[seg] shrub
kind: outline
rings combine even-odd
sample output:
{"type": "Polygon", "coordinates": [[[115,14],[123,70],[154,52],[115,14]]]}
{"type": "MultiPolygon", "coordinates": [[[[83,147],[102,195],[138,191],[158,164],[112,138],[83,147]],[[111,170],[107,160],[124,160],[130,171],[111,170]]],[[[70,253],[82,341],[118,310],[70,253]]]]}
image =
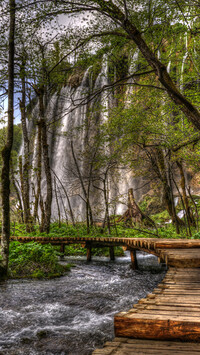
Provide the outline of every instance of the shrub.
{"type": "Polygon", "coordinates": [[[11,242],[10,245],[9,270],[10,277],[14,278],[21,277],[42,278],[58,276],[63,275],[67,268],[68,270],[70,266],[63,266],[58,263],[58,257],[59,253],[55,250],[53,246],[49,244],[47,245],[42,245],[38,243],[34,242],[24,244],[17,242],[11,242]]]}

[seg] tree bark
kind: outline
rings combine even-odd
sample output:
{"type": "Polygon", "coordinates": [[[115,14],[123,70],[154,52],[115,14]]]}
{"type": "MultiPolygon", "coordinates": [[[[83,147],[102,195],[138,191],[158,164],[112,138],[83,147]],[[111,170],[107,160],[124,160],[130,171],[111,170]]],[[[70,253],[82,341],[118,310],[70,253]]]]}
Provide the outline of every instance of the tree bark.
{"type": "Polygon", "coordinates": [[[21,186],[22,196],[24,211],[24,221],[26,225],[26,231],[29,232],[32,230],[32,221],[30,207],[30,190],[29,179],[30,159],[29,140],[26,121],[25,107],[26,105],[25,84],[25,60],[23,57],[22,62],[22,64],[20,70],[21,77],[22,91],[22,98],[20,102],[21,120],[23,136],[24,150],[24,161],[22,167],[22,171],[21,186]]]}
{"type": "Polygon", "coordinates": [[[165,205],[166,208],[169,214],[172,219],[172,222],[175,224],[177,233],[179,233],[179,225],[182,225],[183,223],[180,218],[176,215],[176,208],[175,210],[173,191],[171,179],[170,173],[171,175],[172,173],[169,169],[169,162],[166,163],[163,151],[161,148],[155,148],[151,153],[150,157],[152,165],[152,167],[157,176],[162,184],[163,190],[163,197],[165,205]]]}
{"type": "Polygon", "coordinates": [[[24,223],[24,219],[23,210],[22,202],[20,194],[20,190],[19,190],[17,185],[16,182],[14,174],[14,172],[12,164],[12,158],[11,161],[11,169],[10,167],[11,173],[11,181],[16,193],[19,204],[20,215],[21,219],[21,223],[24,223]]]}
{"type": "Polygon", "coordinates": [[[194,217],[192,213],[191,209],[189,205],[188,197],[186,191],[186,185],[184,172],[182,163],[179,161],[177,161],[177,165],[179,169],[181,179],[180,181],[180,185],[181,187],[183,200],[185,208],[186,215],[188,223],[189,226],[193,225],[193,226],[197,225],[195,223],[194,217]]]}
{"type": "MultiPolygon", "coordinates": [[[[53,173],[59,182],[62,188],[67,199],[68,204],[69,208],[69,213],[70,211],[71,220],[74,227],[75,225],[75,221],[74,216],[71,205],[69,197],[67,191],[64,186],[63,184],[55,172],[56,171],[51,170],[53,171],[53,173]]],[[[63,208],[65,212],[66,218],[67,222],[68,221],[65,209],[64,202],[63,204],[63,208]]]]}
{"type": "MultiPolygon", "coordinates": [[[[44,165],[44,169],[46,178],[46,199],[44,203],[44,205],[41,193],[37,193],[37,197],[38,199],[40,195],[40,199],[42,203],[42,209],[43,207],[42,214],[44,211],[44,224],[42,229],[47,233],[49,233],[50,228],[51,216],[51,209],[53,192],[52,191],[52,181],[50,164],[49,157],[47,138],[47,132],[45,116],[44,99],[44,91],[45,93],[44,85],[41,85],[39,88],[35,87],[35,91],[38,97],[39,103],[39,117],[40,115],[37,125],[38,123],[38,136],[41,140],[41,150],[40,152],[42,156],[42,160],[44,165]]],[[[41,173],[42,163],[40,160],[40,167],[38,164],[38,169],[40,169],[40,185],[41,183],[41,173]]]]}
{"type": "Polygon", "coordinates": [[[55,193],[56,201],[58,211],[58,215],[59,229],[61,226],[61,221],[60,208],[58,199],[57,188],[56,183],[56,179],[54,176],[54,189],[55,193]]]}
{"type": "Polygon", "coordinates": [[[42,154],[41,141],[41,126],[38,122],[37,126],[38,128],[37,147],[37,155],[36,172],[37,190],[37,191],[35,194],[34,213],[34,221],[36,222],[38,215],[38,209],[39,201],[41,193],[41,175],[42,163],[41,159],[42,154]]]}
{"type": "Polygon", "coordinates": [[[0,277],[7,277],[8,265],[9,250],[10,230],[10,200],[9,202],[10,194],[10,160],[13,141],[13,130],[14,112],[13,108],[14,100],[14,63],[15,41],[15,0],[9,0],[10,25],[9,26],[9,47],[8,70],[8,119],[7,132],[6,143],[2,151],[2,158],[3,164],[1,176],[1,186],[2,208],[2,226],[1,249],[1,254],[2,258],[0,268],[0,277]]]}
{"type": "Polygon", "coordinates": [[[111,233],[111,229],[110,218],[109,209],[108,196],[108,192],[106,184],[107,180],[107,173],[106,173],[104,178],[103,181],[103,190],[105,206],[105,219],[104,217],[105,222],[107,222],[108,232],[109,236],[111,233]]]}
{"type": "Polygon", "coordinates": [[[44,230],[48,234],[50,229],[51,215],[52,195],[52,181],[50,165],[49,157],[48,152],[47,136],[46,127],[46,123],[44,119],[41,120],[42,130],[42,146],[44,169],[46,177],[46,190],[45,211],[44,230]]]}
{"type": "Polygon", "coordinates": [[[136,204],[133,193],[133,189],[131,187],[128,191],[128,208],[126,212],[118,219],[118,222],[123,221],[126,223],[126,222],[130,222],[131,224],[131,225],[139,223],[141,223],[143,219],[143,215],[138,205],[136,204]]]}

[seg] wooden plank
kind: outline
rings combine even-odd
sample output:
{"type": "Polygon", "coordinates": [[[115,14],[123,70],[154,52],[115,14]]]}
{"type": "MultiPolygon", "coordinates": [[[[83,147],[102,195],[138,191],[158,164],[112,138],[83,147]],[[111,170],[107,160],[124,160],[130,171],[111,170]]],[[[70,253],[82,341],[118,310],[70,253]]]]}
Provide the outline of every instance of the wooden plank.
{"type": "Polygon", "coordinates": [[[111,355],[113,351],[113,348],[106,348],[102,349],[98,349],[96,350],[91,354],[96,355],[111,355]]]}
{"type": "Polygon", "coordinates": [[[140,315],[134,314],[134,317],[128,316],[124,316],[116,315],[114,319],[114,323],[115,331],[116,336],[121,336],[137,338],[154,339],[159,339],[163,340],[176,339],[194,341],[199,341],[200,335],[200,320],[197,322],[181,319],[174,317],[171,319],[166,318],[157,316],[152,317],[145,317],[145,315],[140,315]]]}
{"type": "MultiPolygon", "coordinates": [[[[145,314],[150,315],[165,315],[171,319],[171,317],[172,311],[170,310],[153,309],[142,309],[140,308],[138,309],[135,308],[131,310],[131,313],[145,314]]],[[[182,317],[187,318],[185,317],[192,318],[198,318],[198,320],[200,319],[199,310],[195,312],[194,310],[192,311],[187,312],[187,311],[182,309],[182,310],[177,311],[173,311],[173,315],[175,316],[182,317]]]]}
{"type": "Polygon", "coordinates": [[[163,300],[162,300],[148,299],[142,299],[138,301],[138,304],[159,305],[171,306],[192,307],[198,307],[198,303],[191,304],[187,302],[183,303],[183,301],[181,302],[177,301],[179,302],[172,301],[172,302],[167,300],[167,298],[163,300]]]}
{"type": "MultiPolygon", "coordinates": [[[[132,312],[132,309],[127,312],[121,312],[116,315],[115,318],[123,318],[125,322],[127,319],[137,321],[135,320],[139,321],[140,320],[145,322],[148,321],[153,321],[151,322],[155,323],[155,321],[161,321],[161,322],[165,321],[169,321],[169,318],[168,315],[163,315],[155,314],[151,313],[151,317],[150,318],[149,314],[142,314],[144,313],[139,314],[132,312]]],[[[171,313],[170,321],[181,323],[179,322],[188,323],[192,323],[193,321],[193,317],[191,316],[177,316],[173,313],[172,315],[171,313]]],[[[195,319],[195,322],[196,326],[200,328],[200,317],[199,319],[195,319]]]]}
{"type": "Polygon", "coordinates": [[[150,342],[146,341],[146,342],[142,340],[140,343],[126,343],[120,344],[120,349],[124,349],[128,350],[128,349],[132,350],[136,349],[145,350],[151,349],[152,350],[161,350],[159,351],[166,350],[188,351],[192,350],[190,351],[200,350],[200,346],[198,343],[198,347],[194,346],[192,346],[192,343],[189,343],[189,346],[184,346],[184,342],[183,344],[179,343],[176,342],[175,345],[172,341],[165,344],[165,342],[156,341],[152,341],[150,342]]]}
{"type": "Polygon", "coordinates": [[[134,305],[134,308],[141,309],[158,310],[167,310],[172,312],[175,311],[184,310],[188,312],[200,312],[200,306],[196,306],[192,307],[188,306],[175,306],[167,305],[149,304],[143,303],[145,304],[138,304],[134,305]]]}
{"type": "Polygon", "coordinates": [[[190,255],[191,254],[198,255],[200,251],[200,248],[191,248],[187,249],[189,248],[181,249],[176,248],[166,249],[158,249],[157,247],[156,251],[158,252],[167,253],[169,255],[174,255],[172,254],[180,255],[184,255],[182,254],[188,255],[186,254],[190,255]]]}
{"type": "MultiPolygon", "coordinates": [[[[199,353],[200,349],[200,347],[198,348],[193,348],[191,343],[188,343],[190,347],[186,346],[173,346],[166,345],[160,346],[156,344],[145,344],[142,342],[139,344],[133,344],[123,343],[119,346],[114,347],[112,346],[106,346],[106,347],[102,349],[96,350],[92,353],[93,355],[104,354],[126,355],[126,354],[130,355],[131,354],[163,354],[161,355],[167,354],[165,355],[172,354],[186,354],[188,355],[188,350],[190,355],[199,353]]],[[[154,341],[154,343],[159,343],[156,341],[154,341]]]]}
{"type": "Polygon", "coordinates": [[[192,289],[185,290],[181,289],[173,289],[175,290],[169,289],[154,289],[153,294],[162,295],[167,295],[165,296],[172,295],[180,295],[180,290],[181,290],[181,296],[188,296],[192,295],[195,296],[195,297],[200,295],[199,289],[195,289],[197,290],[190,288],[192,289]]]}
{"type": "Polygon", "coordinates": [[[154,294],[152,296],[148,296],[148,299],[152,299],[158,302],[159,301],[168,300],[166,301],[172,302],[186,303],[192,304],[197,303],[197,304],[200,303],[200,295],[193,297],[191,295],[179,296],[167,295],[167,297],[166,297],[161,294],[162,295],[156,294],[158,295],[154,294]]]}
{"type": "Polygon", "coordinates": [[[164,241],[161,240],[156,242],[155,243],[154,245],[155,249],[171,249],[178,248],[176,249],[193,248],[200,248],[200,240],[192,240],[188,241],[184,240],[180,241],[181,240],[174,241],[176,240],[170,241],[168,240],[167,242],[166,240],[164,241]]]}
{"type": "MultiPolygon", "coordinates": [[[[118,348],[120,349],[116,349],[116,351],[110,354],[121,355],[128,355],[132,354],[137,355],[157,354],[161,355],[161,351],[162,351],[162,355],[174,355],[178,354],[183,355],[188,355],[188,352],[189,351],[177,350],[173,350],[164,349],[166,350],[152,349],[143,349],[139,350],[129,349],[122,349],[118,348]]],[[[193,351],[189,353],[191,355],[196,355],[198,352],[193,351]]]]}
{"type": "MultiPolygon", "coordinates": [[[[194,349],[200,349],[200,344],[198,343],[187,342],[167,341],[155,340],[139,339],[123,338],[116,337],[115,339],[114,337],[114,341],[117,339],[126,339],[126,340],[121,342],[126,343],[143,345],[144,343],[150,347],[160,347],[158,346],[165,347],[171,347],[180,348],[196,350],[194,349]]],[[[120,342],[120,341],[121,340],[117,341],[120,342]]]]}
{"type": "Polygon", "coordinates": [[[196,290],[200,290],[200,283],[186,283],[178,284],[170,283],[172,284],[168,283],[170,284],[166,283],[164,283],[160,285],[157,285],[157,289],[170,290],[175,290],[173,289],[180,290],[189,290],[193,289],[196,290]]]}

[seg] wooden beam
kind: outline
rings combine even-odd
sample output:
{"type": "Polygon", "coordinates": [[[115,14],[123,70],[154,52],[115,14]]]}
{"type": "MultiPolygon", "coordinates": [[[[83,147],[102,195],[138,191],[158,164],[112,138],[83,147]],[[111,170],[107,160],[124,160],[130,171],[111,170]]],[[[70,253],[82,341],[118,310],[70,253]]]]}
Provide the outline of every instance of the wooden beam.
{"type": "Polygon", "coordinates": [[[136,251],[135,249],[131,250],[130,251],[131,263],[131,267],[133,270],[137,270],[138,268],[137,260],[136,251]]]}
{"type": "Polygon", "coordinates": [[[87,251],[87,262],[90,262],[92,258],[91,248],[92,250],[91,245],[92,244],[87,243],[86,245],[87,251]]]}
{"type": "Polygon", "coordinates": [[[61,252],[60,258],[63,259],[64,258],[65,250],[65,244],[62,243],[60,246],[60,254],[61,252]]]}
{"type": "Polygon", "coordinates": [[[116,260],[115,259],[114,247],[112,245],[110,248],[109,246],[110,260],[112,261],[116,260]]]}

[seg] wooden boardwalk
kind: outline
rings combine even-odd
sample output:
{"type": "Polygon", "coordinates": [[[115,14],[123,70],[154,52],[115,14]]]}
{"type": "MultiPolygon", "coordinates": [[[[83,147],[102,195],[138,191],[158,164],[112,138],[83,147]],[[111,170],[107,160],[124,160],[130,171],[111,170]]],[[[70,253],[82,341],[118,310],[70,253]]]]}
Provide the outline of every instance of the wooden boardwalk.
{"type": "Polygon", "coordinates": [[[103,247],[124,246],[130,250],[139,250],[156,255],[161,260],[159,261],[164,262],[169,266],[185,268],[189,267],[200,267],[200,240],[172,239],[144,238],[130,238],[104,237],[100,238],[88,237],[20,237],[11,237],[11,240],[17,240],[24,243],[33,241],[41,243],[46,244],[50,243],[54,245],[60,245],[64,246],[70,244],[80,244],[85,247],[89,250],[93,247],[103,247]]]}
{"type": "Polygon", "coordinates": [[[121,312],[116,315],[114,320],[116,336],[121,336],[146,339],[174,340],[193,341],[200,341],[200,274],[199,269],[169,269],[168,273],[161,284],[155,289],[153,293],[148,295],[145,299],[140,300],[134,307],[127,312],[121,312]]]}
{"type": "Polygon", "coordinates": [[[111,248],[118,245],[125,246],[131,251],[132,263],[134,263],[135,250],[141,250],[156,255],[160,260],[165,262],[169,268],[163,281],[154,289],[153,293],[142,299],[128,311],[116,314],[114,318],[115,338],[112,342],[107,342],[103,349],[96,349],[92,355],[117,355],[146,354],[161,354],[165,355],[172,354],[200,354],[200,240],[182,240],[147,238],[115,238],[65,237],[61,238],[37,237],[12,237],[12,240],[17,240],[24,243],[25,242],[36,241],[45,244],[49,243],[63,247],[68,244],[80,244],[88,249],[88,262],[91,258],[91,248],[108,246],[111,248]]]}
{"type": "Polygon", "coordinates": [[[170,268],[162,282],[154,289],[153,293],[142,299],[127,312],[121,312],[115,315],[114,321],[115,333],[116,337],[113,342],[107,342],[103,349],[98,349],[93,352],[93,355],[103,354],[107,355],[150,354],[195,354],[200,353],[200,269],[196,268],[170,268]]]}
{"type": "MultiPolygon", "coordinates": [[[[133,242],[134,246],[141,250],[148,251],[156,255],[168,264],[169,268],[163,281],[155,288],[153,292],[133,306],[128,312],[121,312],[115,315],[114,320],[115,336],[117,337],[111,342],[105,343],[104,348],[95,350],[92,355],[120,355],[143,354],[161,354],[165,355],[172,354],[200,354],[200,248],[200,244],[199,240],[158,240],[153,239],[147,240],[140,239],[133,242]]],[[[128,245],[133,245],[131,241],[127,241],[128,245]]]]}

